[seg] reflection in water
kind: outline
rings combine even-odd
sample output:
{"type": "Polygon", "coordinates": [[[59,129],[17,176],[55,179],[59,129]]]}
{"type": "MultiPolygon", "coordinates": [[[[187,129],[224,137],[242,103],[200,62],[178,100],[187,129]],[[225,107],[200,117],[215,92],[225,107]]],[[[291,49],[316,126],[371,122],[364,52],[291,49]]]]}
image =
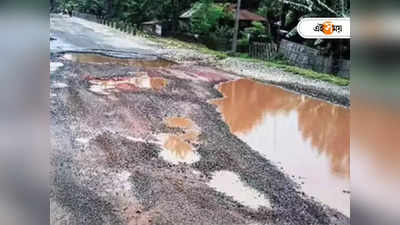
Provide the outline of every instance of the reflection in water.
{"type": "Polygon", "coordinates": [[[282,89],[262,84],[246,79],[241,79],[231,82],[225,83],[219,86],[219,91],[223,93],[225,97],[214,101],[230,128],[232,132],[265,157],[282,166],[287,173],[301,179],[304,184],[302,188],[306,193],[335,208],[349,216],[350,195],[342,193],[350,189],[349,178],[349,131],[349,113],[347,109],[299,95],[293,94],[282,89]]]}
{"type": "Polygon", "coordinates": [[[310,140],[313,147],[321,154],[325,153],[330,159],[331,172],[338,176],[349,178],[350,174],[350,156],[349,152],[350,144],[350,112],[344,108],[331,105],[324,102],[313,100],[308,100],[299,105],[297,109],[298,114],[299,126],[304,139],[310,140]]]}
{"type": "Polygon", "coordinates": [[[257,209],[261,206],[271,208],[270,203],[268,199],[264,198],[264,196],[256,190],[250,187],[245,184],[240,180],[239,176],[232,172],[228,171],[218,171],[214,173],[212,178],[208,185],[216,189],[217,191],[222,192],[229,196],[233,197],[233,199],[253,209],[257,209]]]}
{"type": "Polygon", "coordinates": [[[168,81],[163,78],[159,77],[150,77],[143,73],[138,77],[124,77],[102,78],[88,78],[90,86],[89,90],[96,93],[106,95],[111,93],[109,92],[121,92],[119,91],[128,92],[135,92],[141,89],[151,89],[159,91],[160,90],[167,85],[168,81]]]}
{"type": "Polygon", "coordinates": [[[163,59],[151,60],[136,59],[122,58],[111,57],[98,54],[88,53],[70,53],[72,54],[67,54],[63,57],[74,62],[81,63],[104,64],[115,64],[125,66],[130,66],[147,68],[162,67],[168,67],[173,65],[175,64],[171,62],[163,59]]]}
{"type": "Polygon", "coordinates": [[[171,134],[161,135],[160,138],[163,144],[165,150],[160,153],[161,157],[170,162],[175,164],[184,163],[193,163],[199,160],[200,156],[194,150],[193,144],[197,143],[198,137],[200,134],[196,127],[195,123],[191,120],[187,118],[179,117],[172,117],[164,119],[164,123],[167,127],[174,128],[180,128],[185,132],[182,134],[171,134]]]}
{"type": "Polygon", "coordinates": [[[225,120],[230,127],[232,133],[247,133],[257,124],[261,122],[266,112],[274,114],[274,113],[287,112],[293,108],[298,103],[299,99],[294,97],[290,93],[274,88],[265,88],[265,85],[246,79],[241,79],[237,81],[225,83],[219,86],[218,90],[225,95],[223,99],[214,100],[213,103],[217,105],[223,114],[225,120]],[[279,98],[275,97],[279,94],[279,98]]]}

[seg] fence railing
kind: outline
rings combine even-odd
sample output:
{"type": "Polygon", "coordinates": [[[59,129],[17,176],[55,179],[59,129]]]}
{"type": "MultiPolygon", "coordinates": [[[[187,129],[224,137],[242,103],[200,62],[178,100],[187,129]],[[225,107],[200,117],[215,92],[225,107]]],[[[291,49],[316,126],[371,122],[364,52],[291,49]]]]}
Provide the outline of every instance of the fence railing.
{"type": "Polygon", "coordinates": [[[276,44],[274,43],[267,43],[255,42],[251,42],[249,46],[249,55],[250,57],[264,60],[270,60],[276,57],[278,48],[276,44]]]}
{"type": "Polygon", "coordinates": [[[121,21],[115,21],[104,18],[90,14],[75,12],[73,12],[73,16],[81,18],[94,22],[102,24],[108,26],[108,27],[116,29],[128,34],[135,35],[136,35],[137,31],[137,27],[135,25],[121,21]]]}
{"type": "Polygon", "coordinates": [[[320,50],[316,49],[297,43],[293,42],[283,39],[280,44],[279,52],[282,56],[286,58],[289,63],[302,68],[309,69],[322,73],[334,74],[341,77],[346,78],[350,78],[350,60],[336,59],[329,57],[322,56],[320,50]]]}

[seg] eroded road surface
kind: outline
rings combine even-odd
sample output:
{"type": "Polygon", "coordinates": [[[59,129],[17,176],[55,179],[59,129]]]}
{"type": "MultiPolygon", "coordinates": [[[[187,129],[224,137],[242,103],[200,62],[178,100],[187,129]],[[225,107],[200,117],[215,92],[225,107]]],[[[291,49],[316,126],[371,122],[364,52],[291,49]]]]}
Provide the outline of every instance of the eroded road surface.
{"type": "MultiPolygon", "coordinates": [[[[51,224],[144,224],[260,224],[349,224],[349,113],[347,109],[286,91],[279,88],[236,77],[230,74],[207,67],[190,64],[178,64],[158,58],[140,57],[141,51],[136,49],[135,57],[121,57],[128,49],[120,49],[119,58],[105,52],[91,51],[97,46],[89,46],[83,54],[84,39],[101,38],[102,32],[87,29],[89,22],[74,18],[53,17],[51,27],[56,39],[67,40],[52,49],[50,68],[51,73],[50,90],[51,132],[51,224]],[[63,46],[76,46],[73,35],[79,35],[80,50],[63,49],[63,46]],[[84,27],[85,33],[78,33],[80,26],[84,27]],[[75,27],[71,32],[68,28],[71,24],[75,27]]],[[[142,55],[148,55],[148,48],[142,55]]],[[[86,43],[96,43],[95,39],[86,43]]]]}

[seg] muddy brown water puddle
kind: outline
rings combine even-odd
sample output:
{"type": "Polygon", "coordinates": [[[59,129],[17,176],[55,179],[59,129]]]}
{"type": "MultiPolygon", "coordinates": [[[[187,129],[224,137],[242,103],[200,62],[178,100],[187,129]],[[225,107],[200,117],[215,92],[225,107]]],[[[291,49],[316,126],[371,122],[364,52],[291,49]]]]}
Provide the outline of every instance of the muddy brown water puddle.
{"type": "Polygon", "coordinates": [[[261,153],[261,155],[273,162],[301,185],[304,192],[329,206],[338,210],[346,215],[350,215],[350,195],[345,193],[350,190],[349,147],[349,124],[350,114],[348,109],[289,92],[282,89],[266,85],[246,79],[241,79],[219,85],[218,90],[226,97],[212,101],[222,113],[225,122],[229,125],[231,132],[247,143],[255,150],[261,153]]]}
{"type": "Polygon", "coordinates": [[[198,142],[198,137],[200,133],[197,127],[193,121],[187,118],[181,117],[169,117],[164,120],[164,124],[168,127],[173,128],[178,128],[182,129],[184,133],[178,134],[163,134],[159,137],[162,143],[164,150],[159,154],[163,159],[174,164],[185,163],[191,164],[200,160],[200,156],[195,150],[194,144],[198,142]]]}
{"type": "Polygon", "coordinates": [[[78,63],[104,64],[115,64],[123,66],[128,66],[148,68],[167,67],[174,65],[174,63],[170,61],[162,59],[150,60],[139,59],[123,58],[119,58],[92,53],[70,53],[65,55],[64,54],[64,58],[78,63]]]}
{"type": "Polygon", "coordinates": [[[164,122],[165,125],[172,128],[190,129],[192,129],[194,126],[194,124],[192,120],[182,117],[168,117],[164,122]]]}

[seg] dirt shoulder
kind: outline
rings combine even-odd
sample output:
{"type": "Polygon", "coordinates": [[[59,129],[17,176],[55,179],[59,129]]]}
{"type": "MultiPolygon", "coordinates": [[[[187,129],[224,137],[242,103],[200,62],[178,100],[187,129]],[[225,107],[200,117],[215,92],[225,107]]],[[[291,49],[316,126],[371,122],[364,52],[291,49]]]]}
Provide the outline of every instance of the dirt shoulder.
{"type": "Polygon", "coordinates": [[[226,54],[208,49],[203,46],[184,42],[172,39],[142,36],[155,44],[152,46],[159,49],[156,51],[166,58],[181,63],[190,63],[213,67],[236,75],[240,77],[244,77],[254,79],[258,81],[278,86],[286,89],[292,91],[333,103],[348,107],[350,104],[350,87],[337,85],[333,83],[321,80],[310,78],[286,71],[284,69],[273,66],[269,66],[268,63],[258,60],[251,60],[233,57],[228,57],[226,54]]]}

